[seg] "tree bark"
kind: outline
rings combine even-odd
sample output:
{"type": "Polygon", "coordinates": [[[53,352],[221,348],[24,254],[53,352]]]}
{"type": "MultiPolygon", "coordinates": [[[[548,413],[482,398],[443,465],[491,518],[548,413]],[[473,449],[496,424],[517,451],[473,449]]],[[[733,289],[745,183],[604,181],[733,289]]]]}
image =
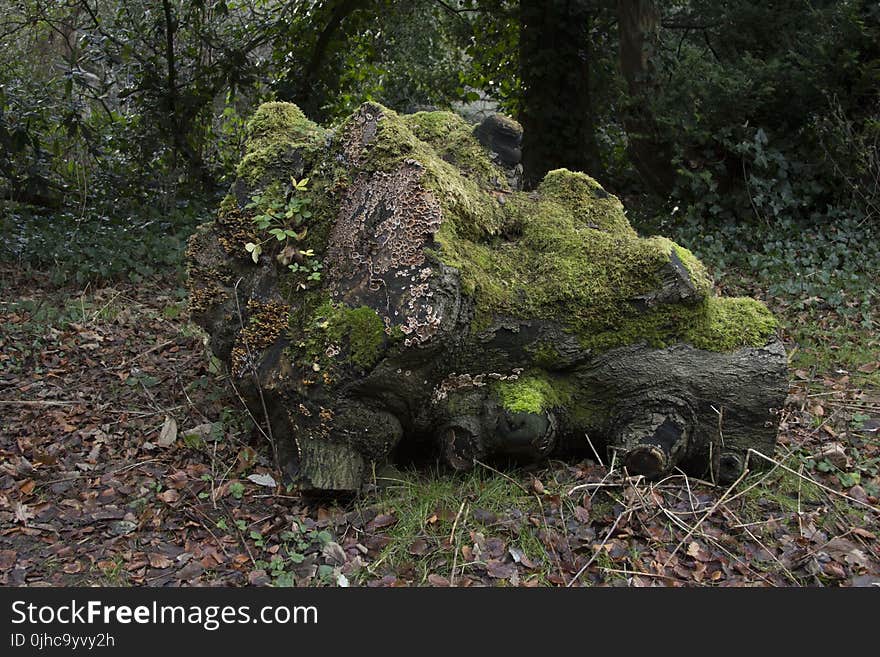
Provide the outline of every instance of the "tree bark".
{"type": "Polygon", "coordinates": [[[667,195],[672,189],[674,182],[674,172],[671,166],[671,148],[661,140],[655,119],[650,108],[651,97],[659,88],[653,61],[658,31],[660,27],[660,10],[655,0],[618,0],[618,15],[621,70],[627,83],[629,102],[624,114],[624,124],[628,138],[628,153],[633,164],[646,184],[658,194],[667,195]]]}
{"type": "Polygon", "coordinates": [[[592,55],[590,49],[589,28],[594,16],[589,0],[521,0],[520,5],[520,77],[522,88],[522,107],[518,118],[523,127],[523,154],[524,184],[527,189],[537,184],[548,170],[562,167],[601,176],[601,161],[595,134],[595,114],[590,88],[592,55]]]}
{"type": "MultiPolygon", "coordinates": [[[[170,0],[162,0],[165,40],[165,101],[167,108],[170,135],[175,159],[182,158],[192,180],[205,181],[207,177],[202,157],[189,141],[192,130],[193,119],[191,110],[179,105],[178,74],[175,50],[175,40],[178,24],[170,0]]],[[[175,167],[179,164],[175,161],[175,167]]]]}

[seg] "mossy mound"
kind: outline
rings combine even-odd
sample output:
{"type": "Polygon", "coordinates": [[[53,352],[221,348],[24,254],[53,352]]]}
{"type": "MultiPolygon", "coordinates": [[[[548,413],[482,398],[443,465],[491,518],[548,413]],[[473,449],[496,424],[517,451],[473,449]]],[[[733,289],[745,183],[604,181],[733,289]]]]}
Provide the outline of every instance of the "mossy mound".
{"type": "Polygon", "coordinates": [[[302,168],[301,160],[304,154],[312,154],[316,152],[326,135],[326,131],[306,118],[295,104],[280,102],[270,102],[260,106],[246,125],[247,142],[245,155],[236,169],[238,179],[251,187],[267,186],[273,182],[286,182],[291,170],[302,168]]]}
{"type": "Polygon", "coordinates": [[[262,105],[247,124],[248,142],[235,182],[214,223],[200,228],[188,249],[193,317],[211,334],[211,347],[224,360],[256,415],[265,415],[292,478],[316,489],[354,490],[362,483],[369,462],[388,457],[401,440],[431,437],[455,468],[491,452],[539,458],[588,434],[634,454],[633,463],[650,462],[667,469],[684,457],[711,462],[718,426],[716,407],[725,407],[724,454],[739,460],[746,448],[773,443],[768,411],[784,393],[784,353],[775,341],[776,321],[764,306],[754,299],[717,298],[706,270],[690,251],[663,237],[641,237],[632,229],[620,201],[587,174],[560,169],[550,172],[533,192],[516,189],[517,123],[496,117],[475,130],[451,112],[421,112],[406,116],[369,102],[332,130],[316,125],[291,103],[262,105]],[[664,455],[639,443],[639,431],[675,436],[664,455]],[[496,143],[498,153],[480,145],[496,143]]]}
{"type": "Polygon", "coordinates": [[[640,238],[629,224],[620,201],[587,174],[560,169],[549,173],[534,193],[507,190],[505,181],[462,119],[448,112],[422,112],[404,117],[379,105],[368,104],[370,114],[382,117],[365,158],[365,170],[392,172],[407,161],[416,161],[425,170],[420,182],[442,205],[442,223],[427,248],[439,261],[460,271],[464,294],[473,296],[478,310],[474,329],[486,329],[497,315],[519,318],[555,318],[578,335],[584,348],[602,349],[643,341],[657,347],[685,340],[705,350],[726,351],[746,346],[763,346],[775,334],[776,322],[760,302],[748,299],[720,303],[712,297],[712,283],[703,265],[688,250],[663,237],[640,238]],[[675,268],[681,268],[682,284],[692,290],[681,298],[659,299],[646,308],[638,300],[651,297],[675,268]]]}
{"type": "Polygon", "coordinates": [[[513,413],[529,413],[538,414],[553,408],[563,408],[571,402],[573,395],[573,389],[570,382],[550,377],[544,372],[539,369],[529,374],[511,381],[501,381],[495,384],[495,391],[503,408],[513,413]]]}

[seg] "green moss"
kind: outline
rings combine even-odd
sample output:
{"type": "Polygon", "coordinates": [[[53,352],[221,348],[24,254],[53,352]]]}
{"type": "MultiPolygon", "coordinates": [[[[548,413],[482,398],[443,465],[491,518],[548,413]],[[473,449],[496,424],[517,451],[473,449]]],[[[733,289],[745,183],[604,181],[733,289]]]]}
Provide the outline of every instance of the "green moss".
{"type": "Polygon", "coordinates": [[[620,201],[587,175],[562,169],[549,172],[535,193],[505,193],[501,202],[491,193],[484,177],[466,175],[450,162],[450,145],[460,140],[472,149],[477,143],[462,120],[449,112],[425,112],[406,117],[372,103],[368,111],[384,115],[361,166],[367,170],[395,171],[407,158],[417,161],[424,169],[421,182],[441,203],[443,219],[428,255],[460,271],[463,293],[474,297],[476,305],[472,331],[486,330],[495,316],[556,319],[576,335],[583,347],[598,350],[639,342],[660,346],[687,340],[700,348],[723,351],[743,346],[763,346],[771,335],[769,312],[755,301],[751,307],[762,311],[733,313],[711,297],[712,282],[703,266],[688,250],[663,237],[640,238],[629,224],[620,201]],[[652,295],[679,260],[704,302],[658,303],[647,309],[638,300],[652,295]],[[745,327],[732,326],[737,321],[748,323],[745,327]]]}
{"type": "Polygon", "coordinates": [[[777,329],[777,321],[767,308],[759,301],[749,298],[721,298],[712,297],[707,300],[705,314],[701,321],[689,328],[685,334],[685,339],[698,348],[714,351],[725,351],[748,345],[755,346],[764,346],[777,329]]]}
{"type": "Polygon", "coordinates": [[[444,145],[444,140],[448,139],[450,135],[460,131],[470,132],[468,125],[463,118],[453,112],[447,111],[422,111],[407,115],[402,115],[401,119],[419,139],[429,143],[440,151],[444,145]]]}
{"type": "Polygon", "coordinates": [[[581,429],[597,429],[604,426],[609,419],[609,413],[603,402],[596,398],[586,394],[587,391],[578,390],[576,395],[572,399],[566,406],[572,425],[581,429]]]}
{"type": "Polygon", "coordinates": [[[498,397],[502,407],[511,412],[541,413],[551,408],[565,406],[570,400],[572,396],[572,385],[560,378],[552,378],[543,371],[537,371],[512,381],[499,381],[494,384],[494,390],[498,397]]]}
{"type": "Polygon", "coordinates": [[[219,206],[219,211],[222,213],[226,213],[238,210],[238,205],[235,197],[231,194],[227,194],[222,200],[219,206]]]}
{"type": "Polygon", "coordinates": [[[539,367],[546,370],[552,370],[557,366],[561,358],[559,353],[555,346],[549,342],[541,342],[526,348],[532,356],[532,361],[539,367]]]}
{"type": "Polygon", "coordinates": [[[264,185],[271,181],[288,180],[291,170],[301,163],[303,155],[317,150],[323,141],[326,133],[323,128],[308,120],[295,104],[271,101],[260,106],[246,125],[247,139],[246,153],[238,166],[237,177],[251,187],[264,185]]]}
{"type": "Polygon", "coordinates": [[[688,251],[664,237],[640,238],[629,226],[617,199],[603,197],[596,182],[587,176],[557,170],[548,176],[549,184],[540,186],[538,195],[510,194],[505,204],[505,229],[520,234],[516,243],[491,238],[474,241],[459,234],[456,218],[447,216],[434,239],[441,245],[440,260],[461,270],[463,291],[477,298],[474,329],[485,329],[491,317],[500,315],[527,318],[556,318],[576,334],[584,348],[600,350],[643,341],[658,347],[695,337],[694,346],[720,352],[743,346],[764,346],[770,336],[764,314],[739,314],[735,321],[751,322],[743,331],[732,325],[722,331],[716,325],[733,320],[726,315],[720,317],[711,294],[712,283],[703,265],[688,251]],[[704,303],[659,304],[645,311],[634,301],[657,290],[674,254],[681,261],[704,303]]]}
{"type": "Polygon", "coordinates": [[[581,225],[623,236],[635,237],[636,234],[626,218],[622,204],[616,197],[606,192],[596,180],[583,173],[570,171],[566,169],[557,169],[547,173],[537,190],[546,199],[556,202],[570,211],[573,219],[581,225]]]}
{"type": "Polygon", "coordinates": [[[590,227],[556,200],[540,198],[536,200],[524,194],[511,194],[505,206],[512,222],[519,222],[520,239],[516,242],[467,239],[458,234],[456,222],[447,217],[434,239],[441,245],[440,259],[461,271],[464,293],[476,296],[478,318],[502,315],[530,318],[558,318],[587,342],[594,342],[594,336],[622,329],[628,320],[637,318],[639,313],[630,300],[656,289],[662,271],[669,263],[672,243],[661,238],[640,239],[631,231],[610,232],[590,227]]]}
{"type": "Polygon", "coordinates": [[[434,111],[402,116],[401,119],[418,139],[428,144],[439,154],[442,159],[454,165],[470,176],[481,182],[504,189],[508,188],[506,177],[501,175],[490,159],[487,153],[473,136],[473,127],[457,114],[446,111],[434,111]]]}
{"type": "MultiPolygon", "coordinates": [[[[385,117],[378,125],[376,138],[368,152],[364,166],[365,170],[395,171],[406,159],[416,160],[424,169],[422,185],[433,193],[442,206],[444,217],[455,220],[443,222],[457,235],[472,240],[480,241],[500,234],[503,220],[502,208],[485,189],[485,181],[478,176],[472,178],[463,176],[459,168],[441,157],[440,153],[429,143],[416,136],[405,119],[393,111],[373,103],[369,105],[374,112],[381,112],[385,117]]],[[[505,178],[499,172],[495,172],[498,177],[505,178]]]]}
{"type": "Polygon", "coordinates": [[[348,337],[351,362],[365,368],[371,367],[379,359],[385,338],[384,325],[382,320],[374,310],[365,306],[343,311],[337,330],[348,337]]]}
{"type": "Polygon", "coordinates": [[[320,126],[309,120],[295,104],[283,102],[270,102],[260,105],[246,125],[247,143],[248,151],[256,151],[272,145],[280,141],[291,142],[311,142],[317,137],[324,137],[325,131],[320,126]]]}
{"type": "Polygon", "coordinates": [[[706,268],[694,255],[691,251],[673,242],[670,242],[675,253],[687,271],[698,292],[702,296],[709,296],[712,289],[712,280],[706,268]]]}
{"type": "Polygon", "coordinates": [[[383,321],[373,309],[365,306],[351,308],[347,305],[326,300],[307,312],[309,316],[302,330],[302,340],[298,343],[302,350],[306,360],[316,364],[334,359],[326,351],[333,345],[345,350],[345,361],[365,369],[372,367],[381,357],[385,343],[385,333],[383,321]]]}

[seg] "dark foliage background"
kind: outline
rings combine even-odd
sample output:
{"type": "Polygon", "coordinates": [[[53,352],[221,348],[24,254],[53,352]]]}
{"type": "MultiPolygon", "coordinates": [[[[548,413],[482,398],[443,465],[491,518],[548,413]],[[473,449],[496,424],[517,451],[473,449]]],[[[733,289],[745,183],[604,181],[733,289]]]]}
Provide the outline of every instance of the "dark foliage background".
{"type": "Polygon", "coordinates": [[[296,101],[314,120],[332,123],[369,98],[401,111],[450,106],[475,120],[495,108],[518,117],[526,127],[524,172],[531,182],[559,165],[588,171],[624,200],[633,222],[643,231],[669,234],[697,252],[720,272],[737,272],[785,306],[803,312],[830,310],[844,327],[875,327],[877,241],[880,193],[880,5],[867,1],[776,2],[679,0],[672,2],[577,0],[145,0],[130,2],[91,0],[0,0],[0,221],[2,258],[51,271],[57,282],[140,278],[179,269],[181,248],[193,226],[210,214],[240,155],[246,118],[258,103],[271,99],[296,101]]]}

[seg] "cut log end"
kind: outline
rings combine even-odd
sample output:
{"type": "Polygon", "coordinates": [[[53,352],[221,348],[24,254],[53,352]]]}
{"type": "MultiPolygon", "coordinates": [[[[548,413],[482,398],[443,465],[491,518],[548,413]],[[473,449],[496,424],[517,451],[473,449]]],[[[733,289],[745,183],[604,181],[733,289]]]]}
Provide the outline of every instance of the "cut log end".
{"type": "Polygon", "coordinates": [[[630,450],[624,458],[624,466],[630,475],[641,475],[648,478],[653,478],[658,476],[667,470],[668,464],[667,456],[659,446],[651,445],[640,445],[630,450]]]}

